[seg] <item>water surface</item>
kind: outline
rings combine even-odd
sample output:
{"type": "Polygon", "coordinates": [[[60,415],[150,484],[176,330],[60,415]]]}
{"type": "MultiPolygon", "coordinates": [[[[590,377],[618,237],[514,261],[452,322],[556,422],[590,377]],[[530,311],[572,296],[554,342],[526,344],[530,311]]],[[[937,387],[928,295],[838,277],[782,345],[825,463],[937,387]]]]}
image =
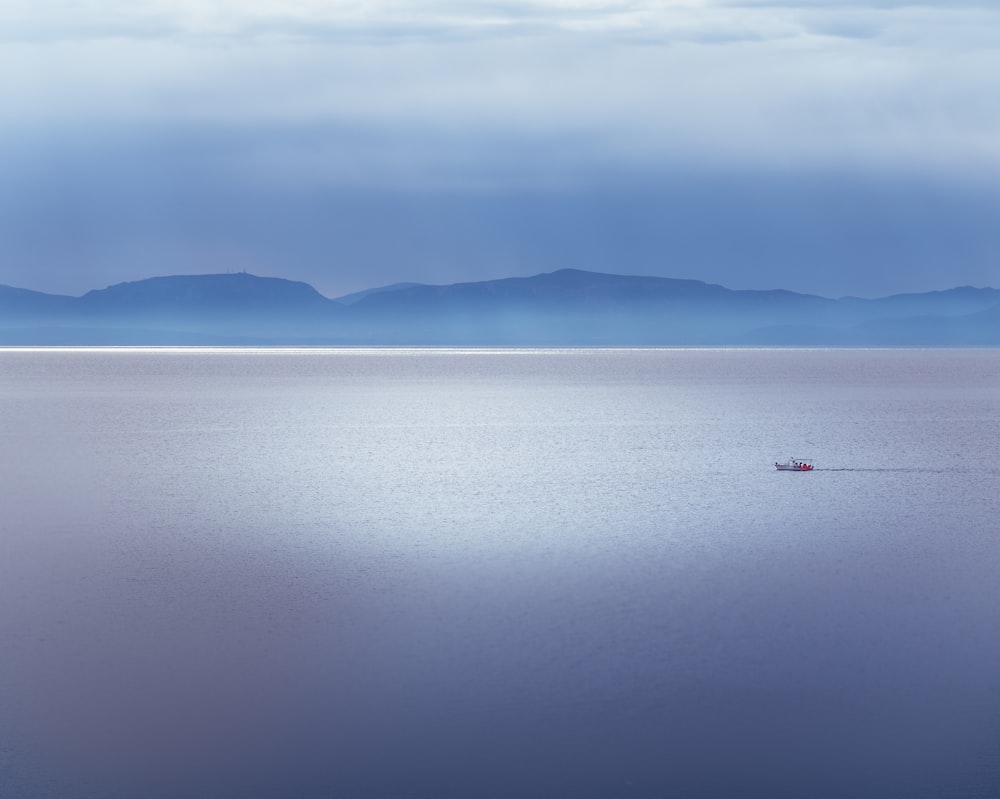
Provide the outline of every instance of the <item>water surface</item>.
{"type": "Polygon", "coordinates": [[[5,797],[618,797],[992,797],[1000,794],[1000,527],[1000,352],[988,350],[44,350],[0,350],[0,792],[5,797]],[[792,456],[814,458],[814,474],[777,473],[772,462],[792,456]]]}

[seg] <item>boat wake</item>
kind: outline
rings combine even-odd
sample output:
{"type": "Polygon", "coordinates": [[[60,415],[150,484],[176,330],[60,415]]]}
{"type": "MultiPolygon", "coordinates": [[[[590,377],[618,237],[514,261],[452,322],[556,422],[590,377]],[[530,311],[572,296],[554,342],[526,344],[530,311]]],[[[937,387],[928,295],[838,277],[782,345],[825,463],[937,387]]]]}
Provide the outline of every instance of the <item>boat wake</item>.
{"type": "Polygon", "coordinates": [[[931,468],[921,467],[889,467],[881,468],[859,467],[849,467],[821,468],[817,467],[813,471],[834,472],[862,472],[885,473],[937,473],[954,472],[954,469],[931,468]]]}

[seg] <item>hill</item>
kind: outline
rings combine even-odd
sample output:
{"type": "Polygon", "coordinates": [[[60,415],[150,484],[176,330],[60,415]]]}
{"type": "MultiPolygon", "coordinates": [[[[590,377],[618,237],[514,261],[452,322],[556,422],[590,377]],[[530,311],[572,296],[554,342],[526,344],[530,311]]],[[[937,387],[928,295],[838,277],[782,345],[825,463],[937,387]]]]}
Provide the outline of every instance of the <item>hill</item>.
{"type": "Polygon", "coordinates": [[[180,314],[192,316],[250,316],[261,314],[273,316],[291,313],[325,313],[332,308],[331,302],[306,283],[251,275],[247,273],[226,274],[169,276],[118,284],[102,289],[91,291],[79,298],[77,308],[80,312],[103,316],[174,316],[180,314]]]}
{"type": "Polygon", "coordinates": [[[540,345],[594,346],[613,345],[1000,345],[1000,290],[965,287],[921,294],[902,294],[879,299],[827,298],[781,290],[756,291],[736,290],[694,280],[616,275],[564,269],[536,276],[444,285],[399,284],[357,293],[338,300],[327,299],[306,283],[244,274],[169,276],[119,284],[74,298],[0,286],[0,344],[119,344],[540,345]]]}

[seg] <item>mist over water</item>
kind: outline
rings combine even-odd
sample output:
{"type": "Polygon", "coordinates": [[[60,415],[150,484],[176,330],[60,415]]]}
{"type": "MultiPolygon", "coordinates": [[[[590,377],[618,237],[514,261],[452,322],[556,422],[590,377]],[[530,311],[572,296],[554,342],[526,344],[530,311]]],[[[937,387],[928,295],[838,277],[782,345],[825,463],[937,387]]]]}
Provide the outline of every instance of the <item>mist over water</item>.
{"type": "Polygon", "coordinates": [[[610,797],[988,797],[1000,794],[1000,536],[1000,352],[985,350],[219,350],[0,351],[0,795],[7,797],[610,797]],[[778,473],[772,463],[791,457],[813,458],[814,473],[778,473]]]}

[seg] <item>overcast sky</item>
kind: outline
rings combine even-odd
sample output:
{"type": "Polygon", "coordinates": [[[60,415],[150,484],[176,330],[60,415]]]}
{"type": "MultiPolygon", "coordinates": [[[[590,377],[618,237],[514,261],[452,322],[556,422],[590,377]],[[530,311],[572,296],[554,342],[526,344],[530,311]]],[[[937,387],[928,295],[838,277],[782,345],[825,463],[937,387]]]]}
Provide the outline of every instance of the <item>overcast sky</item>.
{"type": "Polygon", "coordinates": [[[1000,286],[1000,4],[989,2],[757,0],[487,0],[5,0],[0,7],[0,283],[68,294],[159,274],[247,271],[308,281],[329,296],[399,281],[450,282],[532,274],[564,267],[701,279],[737,288],[786,288],[832,296],[929,290],[965,284],[1000,286]]]}

